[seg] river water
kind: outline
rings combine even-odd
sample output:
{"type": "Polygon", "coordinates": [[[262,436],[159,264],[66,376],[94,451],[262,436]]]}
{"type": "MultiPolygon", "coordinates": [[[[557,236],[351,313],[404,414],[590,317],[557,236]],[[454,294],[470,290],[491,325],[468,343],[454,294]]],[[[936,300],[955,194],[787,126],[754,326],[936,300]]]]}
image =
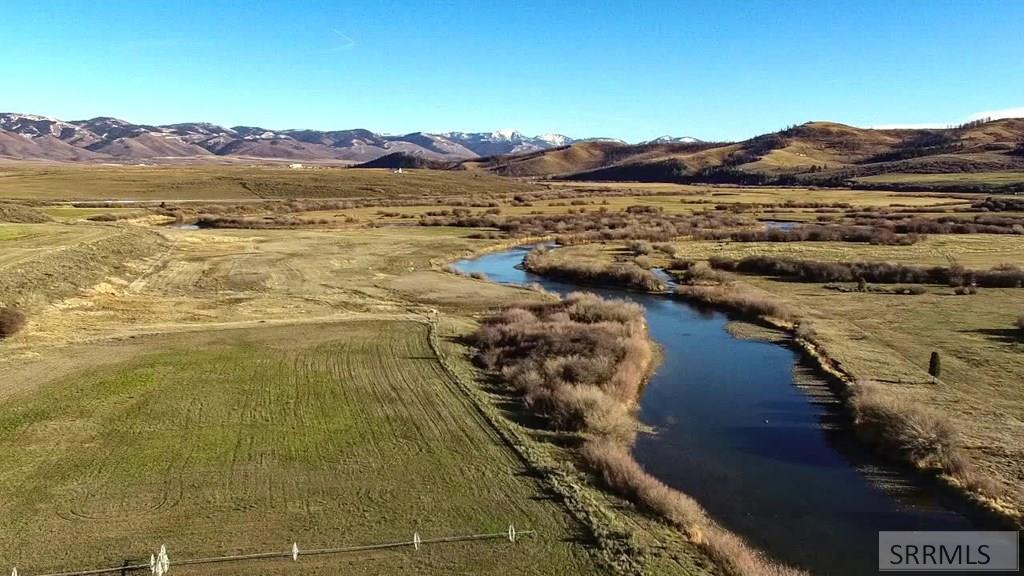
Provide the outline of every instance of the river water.
{"type": "Polygon", "coordinates": [[[639,435],[633,455],[650,473],[699,501],[716,520],[779,560],[808,569],[814,574],[857,575],[877,573],[877,533],[881,530],[967,530],[973,527],[965,518],[941,506],[931,494],[907,481],[906,476],[879,464],[841,425],[834,425],[841,419],[823,385],[798,386],[794,375],[801,357],[786,345],[736,338],[727,331],[728,316],[668,297],[621,290],[586,288],[533,275],[519,268],[527,249],[518,248],[455,263],[465,273],[482,272],[495,282],[515,284],[539,283],[550,291],[563,294],[580,289],[637,302],[644,307],[651,334],[663,349],[664,357],[641,398],[639,418],[657,432],[639,435]]]}

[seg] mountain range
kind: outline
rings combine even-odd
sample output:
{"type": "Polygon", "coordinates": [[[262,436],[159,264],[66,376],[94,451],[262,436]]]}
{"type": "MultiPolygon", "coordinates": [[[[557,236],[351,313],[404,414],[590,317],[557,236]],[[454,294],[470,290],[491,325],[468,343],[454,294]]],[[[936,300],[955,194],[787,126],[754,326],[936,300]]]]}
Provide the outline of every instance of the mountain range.
{"type": "Polygon", "coordinates": [[[516,177],[591,180],[793,185],[866,185],[892,174],[972,174],[1001,172],[1023,191],[1024,183],[1012,175],[1024,172],[1024,118],[981,120],[947,128],[889,129],[860,128],[833,122],[810,122],[736,142],[708,142],[689,137],[663,136],[637,145],[606,138],[575,139],[558,134],[529,137],[512,130],[478,133],[457,132],[386,135],[363,129],[325,131],[305,129],[275,130],[250,126],[224,127],[208,123],[186,123],[157,126],[134,124],[110,116],[70,122],[39,115],[0,113],[0,160],[30,160],[95,163],[268,162],[272,161],[354,165],[367,167],[478,170],[516,177]]]}
{"type": "Polygon", "coordinates": [[[450,132],[435,134],[418,132],[402,135],[385,135],[362,129],[326,131],[304,129],[274,130],[252,126],[223,127],[215,124],[197,122],[155,126],[132,123],[112,117],[99,117],[87,120],[65,121],[50,117],[30,114],[0,113],[0,158],[19,160],[43,160],[73,162],[169,162],[185,160],[250,159],[359,163],[396,153],[408,154],[430,161],[452,161],[501,155],[527,153],[570,145],[577,140],[558,134],[530,137],[511,130],[478,133],[450,132]]]}

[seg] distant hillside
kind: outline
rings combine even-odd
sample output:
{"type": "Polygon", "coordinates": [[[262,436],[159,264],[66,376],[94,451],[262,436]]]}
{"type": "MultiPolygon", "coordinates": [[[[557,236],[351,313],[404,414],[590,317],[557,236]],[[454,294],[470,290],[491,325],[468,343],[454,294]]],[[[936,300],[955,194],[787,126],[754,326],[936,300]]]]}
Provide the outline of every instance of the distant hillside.
{"type": "Polygon", "coordinates": [[[568,146],[526,154],[464,161],[466,169],[483,170],[509,176],[562,178],[576,180],[731,183],[752,185],[767,184],[872,185],[872,180],[864,178],[887,174],[929,174],[1015,172],[1024,170],[1024,119],[1003,119],[986,122],[975,122],[948,129],[915,129],[881,130],[859,128],[830,122],[812,122],[735,143],[673,142],[660,139],[645,144],[631,145],[608,142],[578,142],[568,146]]]}
{"type": "Polygon", "coordinates": [[[434,160],[403,152],[397,152],[366,162],[355,166],[355,168],[422,169],[445,170],[451,169],[457,167],[457,163],[434,160]]]}
{"type": "Polygon", "coordinates": [[[327,131],[313,130],[273,130],[251,126],[224,127],[209,123],[182,123],[159,126],[135,124],[109,116],[69,122],[49,117],[27,114],[0,113],[0,159],[72,162],[110,162],[131,163],[246,160],[313,161],[347,163],[362,163],[395,153],[403,153],[436,161],[451,161],[503,154],[532,152],[573,143],[573,139],[557,134],[529,137],[515,131],[500,131],[480,133],[451,132],[444,134],[413,133],[400,136],[378,134],[364,129],[327,131]]]}
{"type": "Polygon", "coordinates": [[[462,166],[471,170],[483,170],[507,176],[524,177],[562,177],[571,178],[575,175],[630,163],[641,163],[660,158],[695,154],[719,148],[722,144],[699,142],[688,142],[678,143],[661,141],[632,145],[620,141],[604,140],[588,140],[557,148],[518,155],[504,155],[464,161],[462,166]]]}

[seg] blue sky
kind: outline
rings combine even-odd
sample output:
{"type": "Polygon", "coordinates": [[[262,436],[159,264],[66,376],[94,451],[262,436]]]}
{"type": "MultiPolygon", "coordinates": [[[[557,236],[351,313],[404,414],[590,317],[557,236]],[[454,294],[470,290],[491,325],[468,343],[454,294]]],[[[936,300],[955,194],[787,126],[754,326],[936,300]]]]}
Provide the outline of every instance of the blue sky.
{"type": "Polygon", "coordinates": [[[811,120],[833,120],[862,126],[954,124],[988,110],[1024,116],[1024,2],[915,0],[838,2],[766,1],[708,2],[599,0],[577,1],[270,2],[214,1],[0,1],[4,20],[0,50],[0,111],[32,112],[73,120],[107,114],[143,124],[206,120],[224,125],[332,129],[363,127],[382,132],[517,129],[529,134],[557,132],[575,136],[613,136],[635,141],[667,134],[734,140],[811,120]]]}

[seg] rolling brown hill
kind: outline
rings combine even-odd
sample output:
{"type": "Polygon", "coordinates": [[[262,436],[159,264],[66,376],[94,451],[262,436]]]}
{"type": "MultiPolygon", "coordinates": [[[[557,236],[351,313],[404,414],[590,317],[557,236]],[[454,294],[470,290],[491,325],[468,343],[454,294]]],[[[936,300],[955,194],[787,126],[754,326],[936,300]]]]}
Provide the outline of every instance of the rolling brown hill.
{"type": "Polygon", "coordinates": [[[943,129],[867,129],[829,122],[812,122],[735,143],[640,144],[629,145],[606,142],[578,142],[569,146],[515,156],[502,156],[462,162],[465,168],[518,177],[540,177],[579,180],[596,180],[757,184],[857,184],[860,177],[899,173],[933,174],[977,172],[1024,171],[1024,157],[1018,153],[1024,141],[1024,119],[1002,119],[943,129]]]}

